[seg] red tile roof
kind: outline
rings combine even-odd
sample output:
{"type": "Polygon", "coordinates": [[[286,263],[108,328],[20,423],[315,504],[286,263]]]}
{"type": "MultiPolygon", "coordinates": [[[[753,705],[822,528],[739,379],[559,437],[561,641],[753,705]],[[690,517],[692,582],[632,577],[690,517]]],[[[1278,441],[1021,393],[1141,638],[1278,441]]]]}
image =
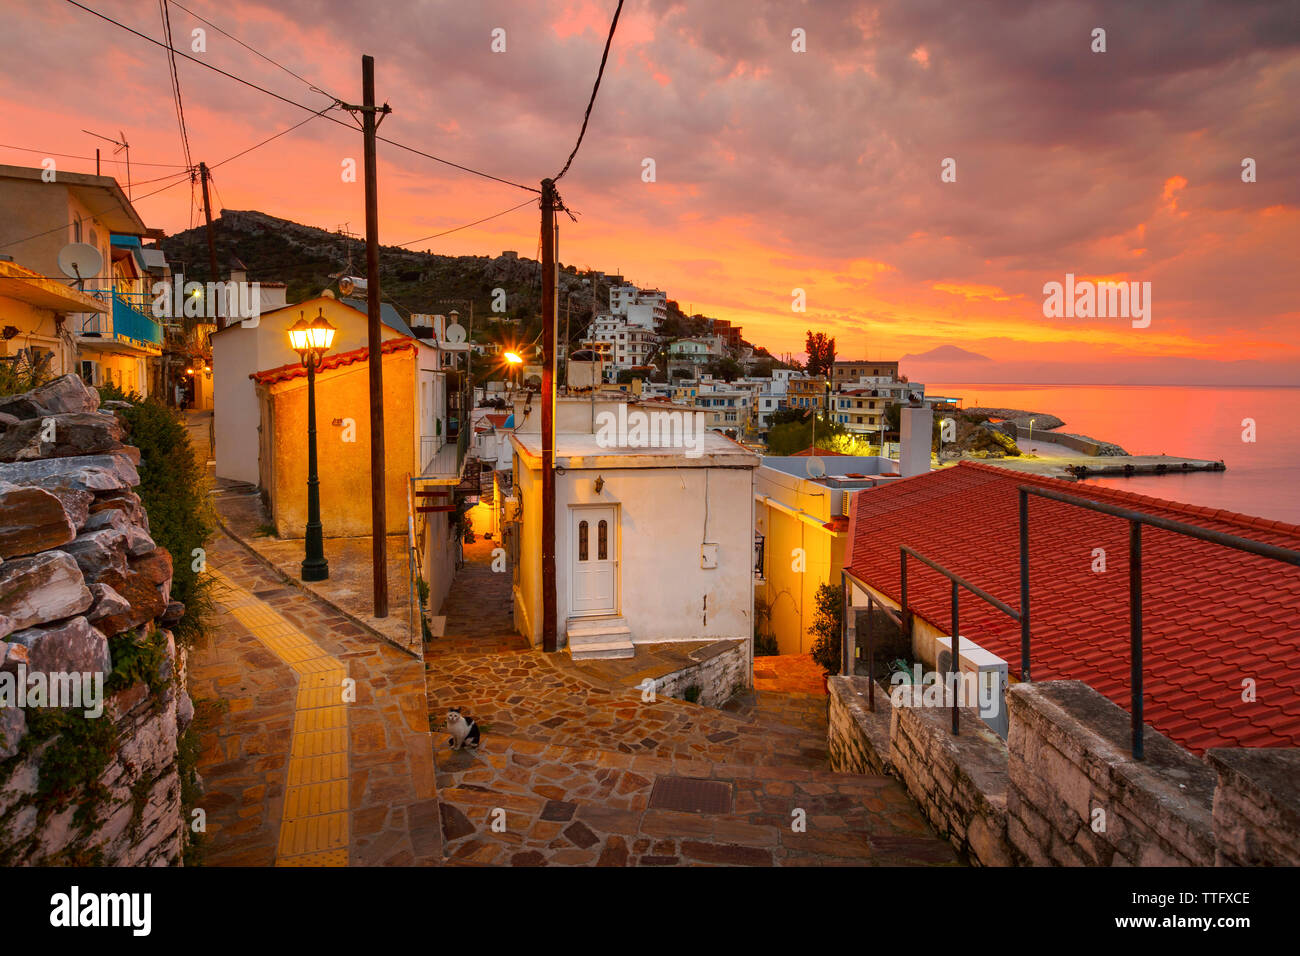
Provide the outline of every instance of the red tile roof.
{"type": "MultiPolygon", "coordinates": [[[[1197,753],[1212,747],[1300,747],[1300,568],[1147,526],[1142,529],[1145,723],[1197,753]],[[1244,679],[1255,681],[1255,702],[1242,701],[1244,679]]],[[[1300,526],[1055,479],[1032,476],[989,465],[964,462],[958,466],[894,482],[852,497],[850,572],[893,600],[899,600],[899,545],[907,545],[1014,607],[1019,607],[1018,484],[1038,486],[1300,551],[1300,526]]],[[[1032,495],[1030,499],[1031,668],[1034,680],[1075,679],[1082,680],[1126,710],[1130,710],[1129,654],[1128,521],[1032,495]],[[1105,550],[1106,572],[1093,572],[1095,548],[1105,550]]],[[[962,635],[1006,660],[1013,675],[1020,672],[1019,624],[964,590],[960,606],[962,635]]],[[[917,562],[909,562],[909,603],[918,614],[945,632],[950,625],[950,585],[946,578],[917,562]]]]}
{"type": "MultiPolygon", "coordinates": [[[[299,362],[253,373],[248,376],[259,384],[272,384],[306,376],[306,369],[299,362]]],[[[363,347],[351,351],[326,356],[317,368],[317,374],[368,360],[368,348],[363,347]]],[[[415,339],[397,338],[384,341],[381,347],[381,354],[391,354],[398,351],[417,348],[415,339]]]]}
{"type": "Polygon", "coordinates": [[[825,448],[815,448],[810,447],[794,453],[789,457],[824,457],[826,456],[849,457],[841,453],[825,448]]]}

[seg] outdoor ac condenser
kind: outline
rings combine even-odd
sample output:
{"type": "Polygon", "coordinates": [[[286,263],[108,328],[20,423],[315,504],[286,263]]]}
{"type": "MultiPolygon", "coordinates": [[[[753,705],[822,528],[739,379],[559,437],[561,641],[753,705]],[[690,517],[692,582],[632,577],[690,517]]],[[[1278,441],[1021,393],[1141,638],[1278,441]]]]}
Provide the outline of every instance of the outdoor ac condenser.
{"type": "MultiPolygon", "coordinates": [[[[1008,684],[1008,669],[1007,662],[971,641],[963,635],[960,642],[961,673],[977,673],[978,701],[964,701],[965,706],[979,707],[982,720],[1003,739],[1007,737],[1009,725],[1005,695],[1008,684]],[[981,701],[989,701],[991,706],[983,707],[981,701]]],[[[936,669],[942,673],[947,670],[947,662],[951,660],[951,639],[948,635],[936,638],[936,669]]]]}

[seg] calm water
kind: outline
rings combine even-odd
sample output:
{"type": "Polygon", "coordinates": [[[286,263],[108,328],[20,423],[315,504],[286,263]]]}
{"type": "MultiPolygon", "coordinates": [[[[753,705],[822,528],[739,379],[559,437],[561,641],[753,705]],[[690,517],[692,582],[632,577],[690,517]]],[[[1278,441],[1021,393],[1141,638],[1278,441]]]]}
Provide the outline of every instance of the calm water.
{"type": "Polygon", "coordinates": [[[1121,488],[1150,496],[1300,524],[1300,485],[1296,470],[1300,460],[1300,388],[1229,388],[1190,386],[1075,386],[926,384],[926,393],[962,398],[964,407],[976,405],[1024,409],[1052,414],[1066,422],[1060,430],[1114,442],[1133,454],[1160,454],[1225,461],[1225,472],[1090,479],[1089,483],[1121,488]],[[1255,421],[1255,442],[1243,442],[1243,418],[1255,421]]]}

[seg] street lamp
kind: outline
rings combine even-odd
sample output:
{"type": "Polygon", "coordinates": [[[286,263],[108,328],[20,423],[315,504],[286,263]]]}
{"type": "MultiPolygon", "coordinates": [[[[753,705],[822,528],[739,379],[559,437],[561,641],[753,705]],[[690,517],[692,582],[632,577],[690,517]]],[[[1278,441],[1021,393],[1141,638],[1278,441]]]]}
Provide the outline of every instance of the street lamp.
{"type": "Polygon", "coordinates": [[[308,518],[306,527],[305,556],[301,566],[303,581],[321,581],[329,577],[328,563],[323,552],[323,535],[320,517],[319,480],[317,470],[316,425],[314,381],[316,368],[331,344],[336,330],[324,317],[322,308],[318,317],[309,323],[300,311],[300,319],[289,328],[288,332],[292,348],[299,354],[301,362],[307,368],[308,388],[308,518]]]}
{"type": "Polygon", "coordinates": [[[509,383],[509,371],[513,371],[516,367],[520,369],[520,384],[522,387],[522,368],[523,360],[522,356],[515,351],[507,351],[503,353],[503,357],[508,364],[507,380],[509,383]]]}
{"type": "Polygon", "coordinates": [[[1032,431],[1035,419],[1031,418],[1029,421],[1029,449],[1030,453],[1033,453],[1032,442],[1032,431]]]}

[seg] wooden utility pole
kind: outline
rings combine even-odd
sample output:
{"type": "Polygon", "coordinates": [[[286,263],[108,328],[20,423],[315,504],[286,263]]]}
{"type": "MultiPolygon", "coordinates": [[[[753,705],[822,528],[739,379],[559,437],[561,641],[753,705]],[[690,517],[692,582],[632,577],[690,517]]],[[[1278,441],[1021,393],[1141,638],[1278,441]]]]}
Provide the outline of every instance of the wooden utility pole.
{"type": "MultiPolygon", "coordinates": [[[[205,163],[200,162],[199,168],[206,225],[206,233],[209,259],[210,277],[209,281],[216,283],[221,281],[221,277],[218,272],[214,231],[211,213],[208,182],[209,174],[205,163]]],[[[217,320],[219,329],[225,327],[225,316],[218,312],[217,320]]]]}
{"type": "Polygon", "coordinates": [[[558,649],[557,630],[557,596],[554,462],[556,377],[557,287],[555,248],[555,208],[557,197],[554,181],[548,178],[541,181],[542,239],[542,292],[543,348],[544,358],[542,384],[541,454],[542,492],[542,635],[544,652],[553,652],[558,649]]]}
{"type": "MultiPolygon", "coordinates": [[[[372,528],[372,570],[374,617],[381,618],[388,616],[388,589],[386,559],[386,506],[381,314],[379,264],[376,150],[377,111],[375,106],[374,59],[368,55],[362,55],[363,91],[362,111],[364,142],[369,385],[371,462],[372,528]]],[[[382,112],[389,112],[386,104],[382,112]]]]}

